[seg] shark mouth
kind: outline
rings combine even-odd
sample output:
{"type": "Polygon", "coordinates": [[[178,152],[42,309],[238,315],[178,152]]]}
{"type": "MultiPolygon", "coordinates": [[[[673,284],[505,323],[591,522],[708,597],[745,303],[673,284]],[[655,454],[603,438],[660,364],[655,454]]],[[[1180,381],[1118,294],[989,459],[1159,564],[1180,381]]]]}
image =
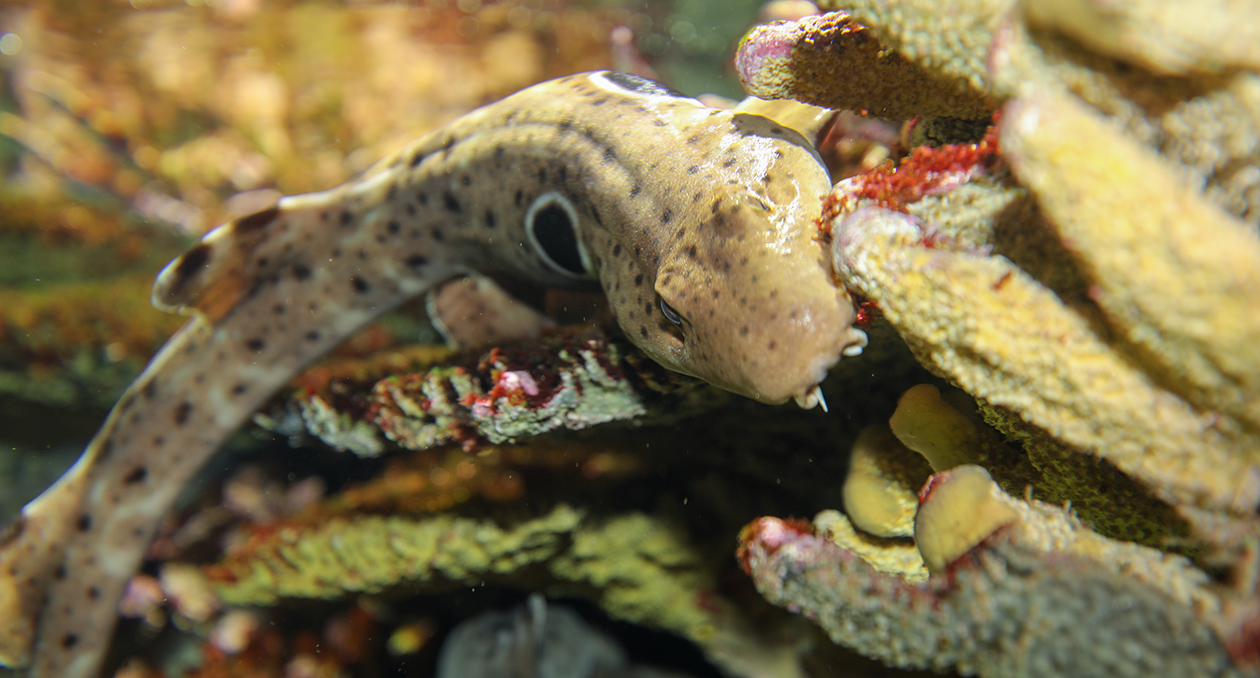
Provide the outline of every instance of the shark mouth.
{"type": "MultiPolygon", "coordinates": [[[[807,410],[819,405],[824,412],[828,412],[828,407],[819,383],[817,383],[803,392],[796,395],[794,399],[798,406],[807,410]]],[[[846,344],[841,350],[841,356],[846,357],[854,357],[860,355],[868,343],[868,338],[865,332],[856,328],[849,328],[846,339],[846,344]]],[[[823,370],[823,378],[827,370],[823,370]]]]}
{"type": "Polygon", "coordinates": [[[804,409],[811,409],[816,406],[820,406],[824,412],[828,412],[828,407],[822,391],[820,385],[816,384],[812,387],[803,393],[796,395],[794,399],[798,406],[804,409]]]}

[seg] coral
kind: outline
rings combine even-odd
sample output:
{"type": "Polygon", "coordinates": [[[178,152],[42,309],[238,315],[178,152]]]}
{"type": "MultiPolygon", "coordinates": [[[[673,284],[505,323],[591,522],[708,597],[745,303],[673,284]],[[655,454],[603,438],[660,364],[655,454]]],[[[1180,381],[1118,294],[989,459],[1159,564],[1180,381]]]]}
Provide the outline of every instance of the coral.
{"type": "Polygon", "coordinates": [[[1254,451],[1260,439],[1260,318],[1253,303],[1260,298],[1260,242],[1253,228],[1207,202],[1156,154],[1129,139],[1115,135],[1112,127],[1078,102],[1049,92],[1017,99],[1008,106],[1001,128],[1004,153],[1019,181],[1038,195],[1040,206],[1093,285],[1090,296],[1106,316],[1109,326],[1149,365],[1158,366],[1162,385],[1201,410],[1219,412],[1238,423],[1218,421],[1215,426],[1242,439],[1254,451]]]}
{"type": "Polygon", "coordinates": [[[767,99],[795,99],[824,107],[863,111],[875,117],[891,119],[905,119],[920,115],[966,118],[987,118],[995,107],[987,98],[952,78],[940,77],[881,45],[866,27],[854,21],[844,11],[811,16],[794,21],[766,24],[753,29],[741,42],[735,63],[741,81],[750,94],[767,99]],[[831,77],[842,72],[844,77],[831,77]]]}
{"type": "Polygon", "coordinates": [[[1195,12],[1181,13],[1175,4],[1157,0],[1135,3],[1109,4],[1092,0],[1068,0],[1057,2],[1020,4],[1030,24],[1037,27],[1054,28],[1078,40],[1094,52],[1131,62],[1155,74],[1170,75],[1194,72],[1214,73],[1237,68],[1260,71],[1260,34],[1254,24],[1247,22],[1223,22],[1220,17],[1236,16],[1255,8],[1254,3],[1244,0],[1217,0],[1198,5],[1195,12]]]}
{"type": "Polygon", "coordinates": [[[977,673],[982,676],[1143,675],[1159,666],[1179,675],[1237,675],[1220,634],[1222,603],[1205,574],[1186,560],[1153,549],[1107,539],[1086,528],[1067,511],[1041,502],[1017,500],[1002,492],[980,467],[964,465],[932,477],[924,488],[914,536],[923,561],[908,556],[905,543],[871,541],[852,530],[843,516],[831,511],[821,513],[812,525],[764,517],[747,526],[742,533],[738,558],[763,595],[776,604],[799,610],[819,623],[835,641],[896,666],[977,673]],[[934,576],[923,577],[924,561],[934,576]]]}
{"type": "Polygon", "coordinates": [[[934,475],[921,490],[922,501],[915,522],[915,543],[929,572],[942,575],[951,563],[955,562],[996,531],[1016,521],[1016,510],[1003,500],[1004,496],[985,469],[972,465],[962,465],[934,475]]]}
{"type": "MultiPolygon", "coordinates": [[[[878,571],[857,555],[815,534],[809,526],[793,525],[767,517],[748,526],[741,537],[740,560],[766,599],[799,611],[825,628],[834,640],[893,666],[977,674],[986,678],[1038,676],[1125,676],[1168,675],[1239,676],[1218,636],[1186,606],[1165,593],[1104,562],[1063,555],[1047,559],[1045,551],[1029,546],[1019,534],[1000,530],[951,566],[947,574],[920,584],[878,571]]],[[[1147,559],[1157,562],[1164,554],[1148,550],[1147,559]]]]}
{"type": "Polygon", "coordinates": [[[824,0],[819,6],[847,10],[858,24],[868,27],[879,43],[937,78],[955,78],[967,83],[974,92],[1002,103],[1026,88],[1067,90],[1113,118],[1143,143],[1159,151],[1196,183],[1206,184],[1206,194],[1216,203],[1255,224],[1260,215],[1260,176],[1250,169],[1260,163],[1260,99],[1253,94],[1260,81],[1255,65],[1250,26],[1240,30],[1231,3],[1215,3],[1196,9],[1190,21],[1156,2],[1127,3],[1124,11],[1091,2],[1044,4],[1034,8],[1007,0],[974,0],[946,5],[928,0],[824,0]],[[1230,36],[1215,43],[1210,36],[1230,36]]]}
{"type": "MultiPolygon", "coordinates": [[[[819,513],[810,525],[788,522],[762,521],[756,524],[771,534],[770,530],[780,533],[780,539],[812,530],[829,541],[852,553],[876,571],[895,575],[909,582],[924,582],[928,580],[929,574],[920,551],[913,541],[904,539],[893,539],[876,537],[857,527],[848,515],[829,509],[819,513]]],[[[741,534],[740,557],[747,554],[746,532],[741,534]]],[[[909,528],[913,534],[913,517],[909,528]]]]}
{"type": "MultiPolygon", "coordinates": [[[[598,328],[549,333],[541,342],[510,345],[424,369],[425,362],[374,358],[388,363],[392,376],[379,380],[380,371],[369,368],[347,376],[345,367],[327,366],[341,376],[334,391],[319,386],[324,377],[303,379],[307,386],[290,404],[298,411],[306,430],[337,449],[350,449],[363,456],[374,456],[383,450],[382,436],[405,449],[425,449],[449,442],[498,444],[532,437],[557,429],[577,430],[612,421],[642,419],[652,408],[659,417],[676,409],[700,383],[665,370],[604,335],[598,328]]],[[[273,428],[281,417],[273,417],[273,428]]]]}
{"type": "Polygon", "coordinates": [[[977,461],[977,453],[981,450],[980,435],[977,427],[962,414],[941,399],[940,389],[928,384],[921,384],[910,389],[903,394],[889,422],[893,435],[906,446],[922,455],[929,463],[934,471],[940,472],[961,465],[977,461]]]}
{"type": "Polygon", "coordinates": [[[672,631],[697,643],[719,664],[744,671],[763,662],[788,664],[794,650],[752,627],[733,603],[718,594],[710,577],[709,554],[697,550],[681,532],[657,518],[636,512],[599,520],[565,504],[537,517],[508,522],[444,514],[415,517],[361,515],[323,520],[315,524],[270,526],[205,570],[208,579],[225,604],[274,605],[283,597],[331,598],[359,592],[439,591],[461,586],[512,582],[559,595],[580,595],[595,600],[612,617],[672,631]]]}
{"type": "Polygon", "coordinates": [[[271,526],[206,571],[215,593],[227,604],[273,604],[283,597],[321,598],[336,597],[351,591],[376,592],[402,583],[438,580],[473,582],[492,574],[510,572],[528,564],[547,561],[566,545],[571,534],[582,522],[582,513],[564,505],[543,516],[506,528],[484,521],[445,514],[420,518],[373,516],[323,521],[322,525],[293,529],[281,524],[271,526]]]}
{"type": "Polygon", "coordinates": [[[1134,366],[1094,333],[1089,323],[1007,259],[924,244],[923,228],[904,214],[869,207],[848,216],[834,234],[838,269],[847,282],[878,303],[885,317],[894,324],[923,363],[955,380],[964,390],[993,407],[1019,412],[1024,421],[1073,446],[1109,461],[1145,483],[1170,503],[1246,512],[1259,500],[1249,488],[1251,462],[1240,446],[1134,366]]]}
{"type": "MultiPolygon", "coordinates": [[[[850,76],[895,65],[915,80],[896,93],[908,95],[945,81],[999,105],[994,128],[977,143],[914,148],[906,158],[843,179],[826,199],[821,234],[832,242],[837,279],[857,296],[872,327],[889,323],[922,365],[975,399],[975,409],[924,384],[905,394],[890,425],[901,446],[875,423],[853,448],[844,504],[850,516],[824,511],[812,526],[765,517],[746,528],[740,556],[766,598],[815,619],[837,642],[895,665],[976,672],[984,676],[1142,674],[1150,670],[1199,675],[1231,675],[1254,669],[1254,516],[1260,501],[1260,428],[1256,424],[1260,331],[1255,324],[1260,248],[1254,228],[1260,209],[1260,116],[1253,28],[1231,28],[1234,5],[1216,2],[1185,15],[1157,1],[1113,6],[1087,0],[1050,3],[823,0],[821,7],[844,11],[754,30],[741,48],[741,74],[755,91],[807,99],[851,90],[850,76]],[[907,497],[916,479],[880,471],[902,467],[906,447],[922,452],[940,471],[921,488],[913,528],[917,563],[904,540],[876,538],[906,534],[907,497]],[[1234,587],[1211,586],[1208,574],[1231,573],[1234,587]]],[[[911,145],[952,134],[948,121],[925,120],[902,131],[911,145]]],[[[903,117],[949,115],[921,103],[903,117]]],[[[879,116],[877,104],[843,103],[879,116]]]]}
{"type": "Polygon", "coordinates": [[[886,425],[873,424],[862,431],[849,451],[849,466],[844,482],[843,491],[845,515],[863,532],[879,537],[912,536],[915,513],[918,507],[917,490],[933,471],[922,456],[898,441],[886,425]]]}

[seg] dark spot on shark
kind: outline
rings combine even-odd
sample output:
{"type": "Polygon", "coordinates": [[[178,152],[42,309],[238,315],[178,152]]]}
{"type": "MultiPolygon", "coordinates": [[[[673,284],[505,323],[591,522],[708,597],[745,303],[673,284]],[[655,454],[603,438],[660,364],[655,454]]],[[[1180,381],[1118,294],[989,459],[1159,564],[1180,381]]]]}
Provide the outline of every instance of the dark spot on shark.
{"type": "Polygon", "coordinates": [[[363,294],[369,291],[370,287],[368,283],[360,276],[353,276],[351,279],[351,284],[356,293],[363,294]]]}
{"type": "Polygon", "coordinates": [[[146,466],[140,465],[132,469],[123,479],[125,485],[131,486],[142,482],[148,477],[148,470],[146,466]]]}
{"type": "Polygon", "coordinates": [[[250,350],[256,353],[261,352],[265,347],[264,339],[255,337],[250,339],[245,342],[246,347],[250,350]]]}
{"type": "Polygon", "coordinates": [[[339,221],[342,226],[348,226],[353,222],[354,216],[351,212],[347,210],[343,210],[340,215],[339,221]]]}
{"type": "Polygon", "coordinates": [[[193,406],[189,401],[183,401],[176,409],[174,416],[174,420],[177,425],[181,426],[188,422],[193,406]]]}
{"type": "Polygon", "coordinates": [[[90,530],[92,526],[92,519],[90,515],[86,513],[81,513],[76,521],[76,528],[81,532],[86,532],[90,530]]]}
{"type": "Polygon", "coordinates": [[[406,265],[411,268],[420,268],[427,264],[427,258],[421,255],[417,254],[409,257],[405,260],[406,265]]]}

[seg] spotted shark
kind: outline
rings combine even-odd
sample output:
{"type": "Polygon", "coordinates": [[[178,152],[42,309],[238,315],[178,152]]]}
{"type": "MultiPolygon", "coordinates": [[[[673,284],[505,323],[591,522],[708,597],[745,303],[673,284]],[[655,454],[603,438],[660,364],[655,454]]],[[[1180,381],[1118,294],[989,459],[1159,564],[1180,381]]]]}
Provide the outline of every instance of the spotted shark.
{"type": "Polygon", "coordinates": [[[215,228],[159,274],[152,294],[155,306],[191,316],[123,395],[76,464],[21,512],[0,537],[0,662],[30,666],[34,678],[90,678],[98,674],[115,625],[117,604],[160,520],[192,477],[232,432],[301,370],[381,313],[454,279],[477,275],[510,290],[520,285],[601,290],[627,339],[665,367],[763,402],[814,405],[822,399],[818,384],[841,356],[859,353],[865,341],[846,292],[837,286],[813,227],[831,183],[817,152],[799,132],[754,112],[714,109],[652,81],[606,70],[570,76],[534,86],[476,110],[416,141],[354,180],[327,191],[283,198],[274,206],[215,228]]]}

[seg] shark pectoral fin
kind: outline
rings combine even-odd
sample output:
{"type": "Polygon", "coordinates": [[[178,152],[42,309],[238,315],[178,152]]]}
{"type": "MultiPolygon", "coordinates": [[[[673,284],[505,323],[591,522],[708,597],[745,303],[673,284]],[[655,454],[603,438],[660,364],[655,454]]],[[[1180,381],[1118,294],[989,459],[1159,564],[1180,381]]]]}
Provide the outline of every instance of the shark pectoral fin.
{"type": "Polygon", "coordinates": [[[452,279],[435,288],[429,293],[426,306],[434,326],[452,346],[463,348],[483,346],[509,340],[537,337],[543,328],[553,326],[553,321],[527,304],[512,296],[492,280],[482,276],[466,276],[452,279]]]}
{"type": "Polygon", "coordinates": [[[205,317],[212,324],[229,312],[249,290],[247,283],[251,269],[267,267],[269,261],[258,253],[286,234],[286,211],[275,206],[235,219],[207,233],[197,245],[167,265],[157,276],[152,296],[152,304],[161,310],[188,314],[192,311],[205,317]]]}

